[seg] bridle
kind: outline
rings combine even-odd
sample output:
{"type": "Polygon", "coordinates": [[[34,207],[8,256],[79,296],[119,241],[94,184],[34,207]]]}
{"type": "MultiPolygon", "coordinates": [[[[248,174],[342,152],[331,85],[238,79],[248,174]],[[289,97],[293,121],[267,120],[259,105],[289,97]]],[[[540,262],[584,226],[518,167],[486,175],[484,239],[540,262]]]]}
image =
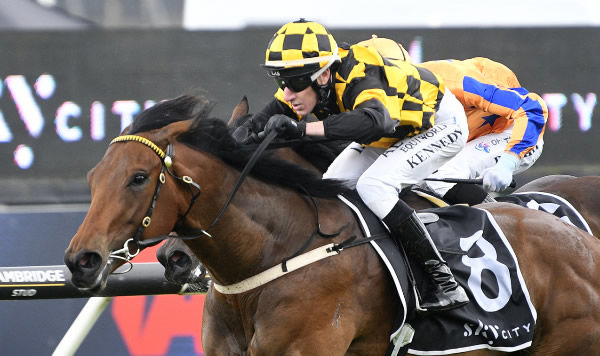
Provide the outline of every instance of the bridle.
{"type": "MultiPolygon", "coordinates": [[[[144,240],[139,239],[144,231],[151,224],[151,217],[160,193],[162,186],[166,181],[165,171],[174,178],[189,185],[191,191],[193,187],[197,192],[193,193],[188,207],[184,214],[179,217],[178,222],[183,221],[190,211],[202,191],[200,185],[193,181],[192,177],[186,176],[178,176],[173,173],[171,169],[173,164],[174,150],[174,145],[171,143],[168,144],[165,152],[150,140],[144,137],[136,135],[125,135],[119,136],[112,140],[110,144],[133,141],[140,143],[148,147],[158,156],[161,161],[161,169],[154,193],[149,207],[143,219],[134,236],[125,242],[123,248],[109,252],[109,258],[118,259],[122,260],[129,264],[129,269],[118,273],[125,273],[130,271],[132,267],[131,259],[138,255],[143,248],[155,245],[168,238],[174,236],[170,235],[164,235],[144,240]],[[133,253],[131,247],[133,247],[133,253]]],[[[198,238],[204,236],[212,238],[211,234],[208,232],[219,220],[229,205],[244,179],[252,168],[262,153],[273,139],[278,135],[273,131],[267,135],[258,146],[250,159],[242,171],[238,180],[222,209],[210,225],[205,229],[196,229],[200,234],[189,236],[176,236],[177,238],[189,240],[198,238]]]]}
{"type": "Polygon", "coordinates": [[[197,192],[193,194],[189,205],[185,213],[179,217],[179,220],[183,220],[191,210],[201,191],[201,187],[188,176],[177,176],[171,170],[174,154],[174,146],[170,143],[168,144],[165,152],[149,139],[136,135],[124,135],[117,137],[110,142],[110,145],[116,143],[132,141],[141,143],[148,147],[158,156],[161,161],[161,168],[157,182],[151,202],[141,223],[133,237],[126,241],[122,249],[112,251],[109,255],[109,257],[123,260],[129,264],[129,269],[120,273],[125,273],[132,269],[131,259],[138,255],[142,248],[154,245],[165,239],[165,236],[160,239],[149,241],[142,241],[140,238],[144,231],[151,223],[151,217],[160,193],[162,186],[166,181],[165,171],[171,176],[180,181],[189,185],[191,191],[194,187],[197,192]],[[133,245],[133,253],[130,246],[133,245]]]}

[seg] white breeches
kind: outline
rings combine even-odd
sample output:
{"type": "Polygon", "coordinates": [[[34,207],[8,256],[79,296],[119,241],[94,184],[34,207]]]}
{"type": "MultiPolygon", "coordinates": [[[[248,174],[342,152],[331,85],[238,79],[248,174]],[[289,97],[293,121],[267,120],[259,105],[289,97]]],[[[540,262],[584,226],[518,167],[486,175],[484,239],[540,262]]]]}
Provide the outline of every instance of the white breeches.
{"type": "Polygon", "coordinates": [[[435,125],[429,130],[397,142],[388,149],[364,146],[357,143],[351,143],[334,161],[322,177],[328,179],[339,179],[346,180],[351,188],[355,188],[366,205],[380,218],[384,218],[399,200],[398,194],[403,187],[420,182],[454,157],[465,145],[468,135],[468,127],[463,107],[450,91],[447,89],[439,108],[435,115],[435,125]]]}

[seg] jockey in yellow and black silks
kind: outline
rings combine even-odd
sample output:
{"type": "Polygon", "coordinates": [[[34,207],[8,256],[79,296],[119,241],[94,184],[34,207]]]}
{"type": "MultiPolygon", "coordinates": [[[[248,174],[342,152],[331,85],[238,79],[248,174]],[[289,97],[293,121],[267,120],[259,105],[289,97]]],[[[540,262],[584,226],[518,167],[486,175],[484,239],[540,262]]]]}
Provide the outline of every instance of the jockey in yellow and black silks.
{"type": "Polygon", "coordinates": [[[303,20],[285,24],[276,32],[267,46],[264,67],[279,87],[272,101],[233,133],[243,143],[256,136],[248,133],[276,131],[280,137],[289,139],[310,136],[353,141],[335,160],[324,175],[324,179],[339,179],[356,189],[362,200],[388,227],[393,237],[423,269],[430,278],[432,287],[421,293],[420,308],[431,311],[444,310],[459,307],[469,302],[464,290],[455,280],[450,270],[433,243],[425,227],[413,209],[399,199],[398,194],[403,187],[422,181],[458,153],[467,142],[468,130],[465,113],[461,104],[445,86],[443,80],[431,71],[407,62],[395,63],[383,57],[375,50],[363,45],[338,45],[332,35],[319,23],[303,20]],[[307,122],[306,117],[311,114],[320,120],[307,122]]]}

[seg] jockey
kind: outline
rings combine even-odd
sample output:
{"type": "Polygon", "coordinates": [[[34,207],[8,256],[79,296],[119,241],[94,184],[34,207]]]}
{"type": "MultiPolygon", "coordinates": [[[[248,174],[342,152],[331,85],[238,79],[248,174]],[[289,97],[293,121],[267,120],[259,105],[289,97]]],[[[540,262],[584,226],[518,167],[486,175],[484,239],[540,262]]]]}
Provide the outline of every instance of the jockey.
{"type": "MultiPolygon", "coordinates": [[[[505,66],[486,58],[477,57],[465,60],[446,60],[426,62],[418,65],[434,72],[442,77],[447,87],[462,104],[468,118],[469,130],[468,142],[463,150],[434,173],[430,178],[483,178],[483,188],[488,191],[499,192],[507,188],[513,179],[513,175],[524,171],[533,165],[541,154],[543,147],[543,135],[549,112],[544,101],[537,94],[529,92],[521,86],[513,72],[505,66]]],[[[455,184],[438,181],[425,181],[428,188],[451,204],[464,203],[472,205],[488,200],[487,193],[479,186],[472,184],[455,184]]]]}
{"type": "Polygon", "coordinates": [[[337,157],[323,176],[327,179],[341,179],[357,190],[362,200],[388,226],[395,241],[405,248],[409,257],[421,265],[431,280],[432,288],[421,294],[420,308],[431,311],[451,309],[468,303],[468,298],[464,290],[456,281],[415,211],[397,196],[402,188],[421,181],[447,162],[463,148],[467,140],[468,130],[464,109],[438,76],[428,70],[403,61],[393,64],[382,57],[376,50],[360,45],[338,47],[332,35],[320,24],[302,19],[283,26],[276,32],[268,45],[264,67],[279,87],[272,101],[233,133],[241,142],[248,142],[248,132],[275,131],[283,138],[290,139],[306,136],[325,137],[329,139],[354,141],[337,157]],[[307,120],[309,114],[316,116],[318,121],[307,120]]]}

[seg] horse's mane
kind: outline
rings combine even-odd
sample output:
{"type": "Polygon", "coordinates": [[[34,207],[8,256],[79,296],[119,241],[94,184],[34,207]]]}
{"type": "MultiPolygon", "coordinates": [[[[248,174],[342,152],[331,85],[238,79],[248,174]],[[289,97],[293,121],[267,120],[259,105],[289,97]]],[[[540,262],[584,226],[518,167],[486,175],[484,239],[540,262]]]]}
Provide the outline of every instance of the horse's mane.
{"type": "MultiPolygon", "coordinates": [[[[202,97],[184,95],[177,98],[161,102],[143,112],[134,120],[129,131],[130,134],[157,129],[178,121],[194,119],[188,131],[181,134],[175,139],[197,150],[209,153],[221,159],[228,164],[238,169],[242,170],[254,151],[242,148],[232,137],[230,129],[223,120],[208,117],[212,106],[209,102],[202,97]]],[[[290,162],[279,159],[267,152],[256,162],[251,172],[253,176],[264,181],[304,192],[316,197],[333,198],[346,190],[341,181],[333,180],[324,180],[319,176],[290,162]]]]}
{"type": "MultiPolygon", "coordinates": [[[[318,175],[287,161],[276,158],[267,152],[256,163],[251,172],[253,176],[264,181],[297,190],[301,192],[305,191],[316,197],[333,198],[346,190],[341,181],[331,180],[324,180],[318,175]]],[[[198,150],[210,153],[236,168],[242,170],[254,151],[243,149],[232,137],[229,129],[222,120],[211,118],[195,120],[190,130],[178,136],[177,140],[198,150]]]]}

